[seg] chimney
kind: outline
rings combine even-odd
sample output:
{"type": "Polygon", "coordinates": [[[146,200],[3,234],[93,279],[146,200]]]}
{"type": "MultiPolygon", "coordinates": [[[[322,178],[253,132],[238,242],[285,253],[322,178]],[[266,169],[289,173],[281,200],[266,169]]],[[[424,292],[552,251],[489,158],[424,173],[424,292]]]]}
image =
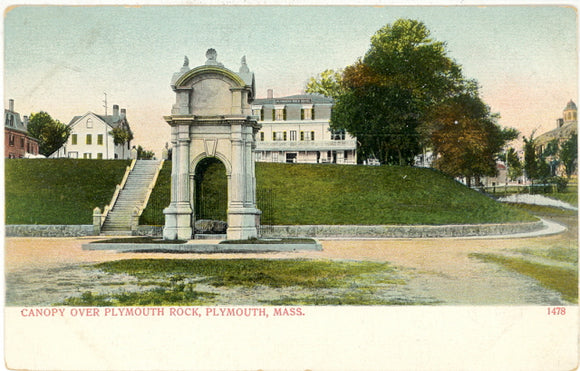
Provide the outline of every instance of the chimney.
{"type": "Polygon", "coordinates": [[[558,128],[562,127],[564,123],[564,119],[563,118],[559,118],[558,120],[557,118],[557,126],[558,128]]]}
{"type": "Polygon", "coordinates": [[[120,118],[123,119],[126,117],[126,109],[122,108],[124,109],[121,109],[121,111],[120,118]]]}
{"type": "Polygon", "coordinates": [[[267,98],[269,99],[273,99],[274,95],[273,97],[273,89],[267,89],[267,98]]]}
{"type": "Polygon", "coordinates": [[[119,106],[117,105],[113,105],[113,112],[112,117],[114,122],[118,120],[119,118],[119,106]]]}
{"type": "Polygon", "coordinates": [[[9,99],[9,111],[14,112],[14,101],[13,99],[9,99]]]}
{"type": "Polygon", "coordinates": [[[29,119],[27,115],[24,115],[23,118],[23,123],[26,130],[28,126],[28,123],[29,119]]]}

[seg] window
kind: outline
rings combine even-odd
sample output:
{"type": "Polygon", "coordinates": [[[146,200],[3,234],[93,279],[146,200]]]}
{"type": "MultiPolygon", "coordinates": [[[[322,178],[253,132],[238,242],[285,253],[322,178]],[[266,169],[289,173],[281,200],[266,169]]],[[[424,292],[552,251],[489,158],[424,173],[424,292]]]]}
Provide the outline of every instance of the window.
{"type": "Polygon", "coordinates": [[[25,140],[24,137],[21,137],[20,140],[20,147],[23,148],[24,148],[25,144],[25,140]]]}
{"type": "Polygon", "coordinates": [[[300,140],[302,141],[304,140],[309,141],[314,141],[315,139],[315,133],[314,131],[306,132],[306,133],[302,131],[300,133],[300,140]]]}
{"type": "Polygon", "coordinates": [[[346,133],[344,129],[340,129],[342,130],[332,130],[331,133],[331,139],[334,140],[345,140],[345,137],[346,133]]]}
{"type": "Polygon", "coordinates": [[[91,134],[87,134],[86,137],[86,143],[87,145],[91,145],[92,143],[92,136],[91,134]]]}
{"type": "Polygon", "coordinates": [[[99,145],[103,145],[103,134],[98,134],[97,139],[97,144],[99,145]]]}
{"type": "Polygon", "coordinates": [[[97,153],[97,159],[102,159],[103,157],[103,153],[97,153]]]}
{"type": "Polygon", "coordinates": [[[285,130],[283,133],[283,141],[287,141],[287,133],[285,130]]]}
{"type": "Polygon", "coordinates": [[[258,117],[258,121],[262,121],[264,116],[264,111],[263,107],[258,107],[258,106],[252,108],[252,115],[258,117]]]}
{"type": "Polygon", "coordinates": [[[89,128],[93,128],[93,123],[91,118],[88,118],[86,122],[86,127],[89,128]]]}
{"type": "Polygon", "coordinates": [[[277,152],[273,152],[272,154],[273,158],[273,162],[278,162],[278,157],[279,153],[277,152]]]}
{"type": "Polygon", "coordinates": [[[305,105],[301,110],[301,119],[304,120],[312,120],[314,119],[313,114],[314,114],[314,110],[312,105],[305,105]]]}
{"type": "Polygon", "coordinates": [[[293,131],[295,130],[291,131],[290,132],[290,140],[292,141],[296,141],[297,139],[297,131],[293,131]]]}
{"type": "Polygon", "coordinates": [[[92,158],[92,154],[90,153],[84,153],[83,156],[84,159],[90,159],[92,158]]]}
{"type": "Polygon", "coordinates": [[[9,136],[9,146],[14,146],[14,136],[15,135],[11,134],[9,136]]]}
{"type": "Polygon", "coordinates": [[[71,144],[73,145],[77,145],[77,134],[72,134],[71,139],[71,144]]]}
{"type": "Polygon", "coordinates": [[[281,121],[286,120],[286,110],[285,106],[275,106],[273,112],[273,121],[281,121]]]}
{"type": "Polygon", "coordinates": [[[260,132],[260,141],[264,141],[265,140],[265,136],[264,132],[260,132]]]}
{"type": "Polygon", "coordinates": [[[273,140],[276,141],[282,141],[286,140],[286,132],[273,132],[273,140]]]}

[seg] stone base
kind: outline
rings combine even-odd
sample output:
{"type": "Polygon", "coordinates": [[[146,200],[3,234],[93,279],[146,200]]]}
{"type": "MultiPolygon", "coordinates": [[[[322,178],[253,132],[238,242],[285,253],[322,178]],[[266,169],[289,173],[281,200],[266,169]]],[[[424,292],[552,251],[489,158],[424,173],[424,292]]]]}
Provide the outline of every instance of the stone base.
{"type": "Polygon", "coordinates": [[[258,238],[258,233],[259,217],[261,213],[257,208],[230,208],[228,211],[228,219],[227,240],[241,240],[253,238],[258,238]]]}
{"type": "Polygon", "coordinates": [[[191,226],[191,221],[192,211],[188,204],[186,205],[171,205],[164,210],[165,218],[165,226],[163,230],[163,238],[167,240],[189,240],[192,238],[193,230],[191,226]]]}

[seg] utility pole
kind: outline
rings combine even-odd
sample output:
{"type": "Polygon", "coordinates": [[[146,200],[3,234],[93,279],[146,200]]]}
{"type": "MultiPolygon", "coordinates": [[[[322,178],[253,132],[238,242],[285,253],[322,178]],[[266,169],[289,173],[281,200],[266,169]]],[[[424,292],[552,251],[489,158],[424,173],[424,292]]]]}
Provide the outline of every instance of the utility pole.
{"type": "Polygon", "coordinates": [[[107,116],[107,107],[108,109],[107,102],[107,94],[106,92],[102,93],[104,94],[104,98],[103,103],[104,103],[103,107],[105,108],[105,116],[107,116]]]}
{"type": "MultiPolygon", "coordinates": [[[[109,154],[108,149],[109,149],[108,145],[109,139],[108,141],[107,125],[105,125],[105,132],[103,137],[105,142],[105,150],[106,152],[105,159],[109,159],[109,154]]],[[[107,116],[107,94],[108,93],[104,92],[104,99],[103,101],[105,109],[105,116],[107,116]]]]}

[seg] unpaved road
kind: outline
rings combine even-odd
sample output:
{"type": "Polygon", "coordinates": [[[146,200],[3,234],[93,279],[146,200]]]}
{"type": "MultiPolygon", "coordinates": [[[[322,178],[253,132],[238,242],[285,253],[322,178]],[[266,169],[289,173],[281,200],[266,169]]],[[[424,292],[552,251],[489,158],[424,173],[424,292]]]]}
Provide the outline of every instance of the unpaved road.
{"type": "MultiPolygon", "coordinates": [[[[578,246],[576,217],[558,217],[557,221],[565,224],[570,228],[565,232],[554,236],[514,239],[431,239],[399,240],[322,240],[323,251],[308,252],[251,254],[180,254],[142,253],[120,253],[105,251],[83,251],[80,246],[95,238],[7,238],[5,246],[5,268],[7,284],[6,305],[48,305],[96,287],[110,291],[130,289],[132,278],[125,276],[113,276],[88,271],[81,266],[91,263],[123,259],[144,258],[196,259],[245,258],[296,258],[387,261],[400,268],[400,272],[407,281],[407,285],[399,285],[397,294],[413,298],[426,298],[428,302],[462,305],[558,305],[567,304],[557,292],[544,288],[531,278],[511,272],[494,264],[486,263],[469,257],[469,253],[509,253],[522,248],[549,248],[555,246],[574,247],[578,246]]],[[[243,299],[233,292],[225,295],[232,305],[254,303],[261,291],[249,292],[243,290],[243,299]]]]}

